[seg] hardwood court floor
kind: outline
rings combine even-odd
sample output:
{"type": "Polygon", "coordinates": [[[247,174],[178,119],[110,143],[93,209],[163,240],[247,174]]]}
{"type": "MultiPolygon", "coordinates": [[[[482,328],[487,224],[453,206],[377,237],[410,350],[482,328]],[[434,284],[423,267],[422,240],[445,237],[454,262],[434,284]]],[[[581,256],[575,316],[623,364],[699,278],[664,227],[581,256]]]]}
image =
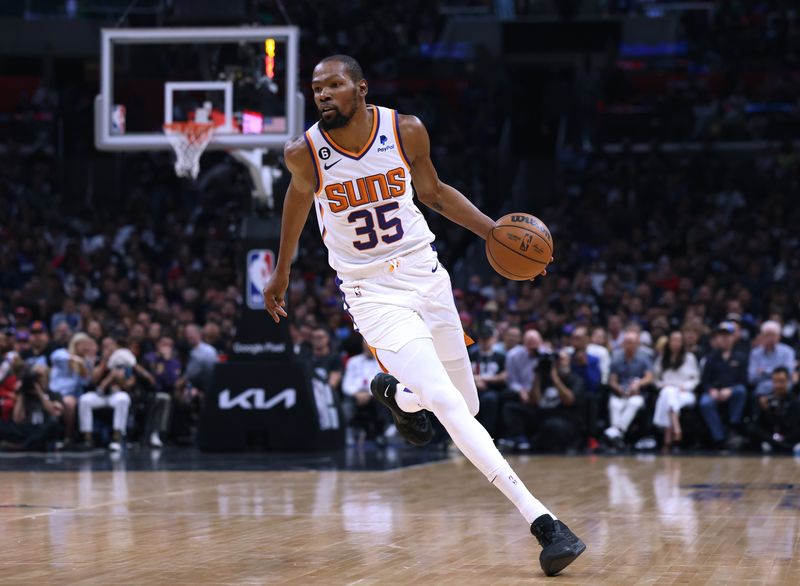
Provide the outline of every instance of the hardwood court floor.
{"type": "Polygon", "coordinates": [[[529,486],[588,543],[588,551],[558,578],[544,578],[537,564],[538,548],[515,509],[464,460],[459,458],[424,466],[383,472],[124,472],[0,472],[0,584],[417,584],[616,584],[800,584],[800,460],[791,458],[517,457],[509,459],[529,486]]]}

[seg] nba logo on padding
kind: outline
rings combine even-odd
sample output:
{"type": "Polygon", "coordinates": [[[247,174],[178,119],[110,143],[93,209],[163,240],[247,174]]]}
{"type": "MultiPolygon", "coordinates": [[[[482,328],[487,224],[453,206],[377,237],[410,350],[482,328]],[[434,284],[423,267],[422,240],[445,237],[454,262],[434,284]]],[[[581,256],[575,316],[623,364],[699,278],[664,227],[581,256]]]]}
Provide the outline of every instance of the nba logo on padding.
{"type": "Polygon", "coordinates": [[[248,308],[256,310],[264,309],[264,302],[262,292],[268,281],[274,269],[275,263],[275,256],[273,251],[265,249],[252,249],[247,254],[247,286],[246,300],[248,308]]]}

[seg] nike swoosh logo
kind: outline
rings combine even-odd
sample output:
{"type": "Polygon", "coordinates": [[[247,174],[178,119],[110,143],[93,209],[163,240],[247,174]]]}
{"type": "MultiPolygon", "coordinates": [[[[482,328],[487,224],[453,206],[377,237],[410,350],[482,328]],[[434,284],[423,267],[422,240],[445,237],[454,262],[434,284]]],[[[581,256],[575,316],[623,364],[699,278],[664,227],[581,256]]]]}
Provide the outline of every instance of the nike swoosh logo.
{"type": "Polygon", "coordinates": [[[386,390],[385,388],[384,394],[385,398],[389,398],[388,396],[388,392],[391,387],[391,385],[387,385],[386,390]]]}
{"type": "Polygon", "coordinates": [[[438,269],[439,264],[437,260],[436,266],[433,268],[431,272],[434,273],[438,270],[438,269]]]}
{"type": "Polygon", "coordinates": [[[338,160],[330,164],[324,164],[324,169],[327,170],[331,168],[343,159],[338,159],[338,160]]]}

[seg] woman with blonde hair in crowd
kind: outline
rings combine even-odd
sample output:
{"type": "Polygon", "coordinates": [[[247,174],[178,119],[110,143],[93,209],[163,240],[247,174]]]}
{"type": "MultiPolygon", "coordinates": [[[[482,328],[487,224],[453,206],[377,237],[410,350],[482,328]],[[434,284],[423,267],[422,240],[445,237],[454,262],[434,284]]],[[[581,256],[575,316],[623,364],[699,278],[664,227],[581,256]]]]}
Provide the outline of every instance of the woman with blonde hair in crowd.
{"type": "Polygon", "coordinates": [[[52,366],[49,376],[49,390],[61,394],[64,410],[63,415],[65,426],[65,442],[69,443],[72,439],[75,425],[75,416],[79,398],[91,380],[91,373],[95,363],[98,349],[97,344],[90,336],[83,332],[77,332],[71,336],[67,348],[60,348],[51,353],[50,360],[52,366]]]}
{"type": "Polygon", "coordinates": [[[694,404],[696,400],[694,392],[696,387],[699,382],[700,374],[697,360],[693,353],[687,351],[682,332],[676,330],[671,333],[660,355],[655,362],[654,368],[655,384],[660,389],[655,408],[653,421],[656,426],[664,429],[664,448],[668,450],[674,442],[679,442],[682,438],[682,432],[679,415],[682,408],[694,404]]]}

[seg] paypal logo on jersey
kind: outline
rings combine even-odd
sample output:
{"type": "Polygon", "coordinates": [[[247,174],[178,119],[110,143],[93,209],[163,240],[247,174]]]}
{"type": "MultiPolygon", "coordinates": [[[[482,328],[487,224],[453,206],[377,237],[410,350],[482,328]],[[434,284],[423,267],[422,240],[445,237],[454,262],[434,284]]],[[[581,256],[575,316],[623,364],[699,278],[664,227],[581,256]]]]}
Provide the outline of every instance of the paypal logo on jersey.
{"type": "Polygon", "coordinates": [[[386,146],[388,139],[386,135],[380,135],[379,139],[382,146],[377,148],[377,152],[386,152],[392,150],[396,148],[394,144],[386,146]]]}

